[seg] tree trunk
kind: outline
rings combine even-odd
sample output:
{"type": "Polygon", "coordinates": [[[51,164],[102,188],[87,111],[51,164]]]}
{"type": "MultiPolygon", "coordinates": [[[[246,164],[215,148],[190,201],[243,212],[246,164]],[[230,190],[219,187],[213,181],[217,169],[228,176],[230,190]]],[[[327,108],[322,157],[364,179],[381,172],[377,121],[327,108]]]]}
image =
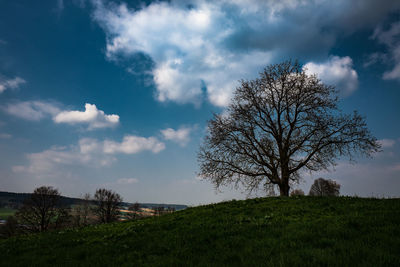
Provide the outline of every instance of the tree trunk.
{"type": "Polygon", "coordinates": [[[288,179],[287,181],[283,180],[282,183],[279,184],[280,194],[280,196],[289,196],[289,192],[290,186],[289,188],[288,179]]]}

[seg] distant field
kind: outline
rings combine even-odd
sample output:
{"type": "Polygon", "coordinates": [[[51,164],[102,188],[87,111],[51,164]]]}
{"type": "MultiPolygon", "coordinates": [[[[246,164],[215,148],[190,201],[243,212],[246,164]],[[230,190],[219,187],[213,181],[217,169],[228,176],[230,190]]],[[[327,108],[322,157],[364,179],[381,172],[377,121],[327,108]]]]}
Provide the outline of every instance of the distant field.
{"type": "Polygon", "coordinates": [[[16,211],[15,209],[5,208],[0,208],[0,219],[3,220],[7,219],[9,216],[14,215],[14,214],[16,211]]]}
{"type": "Polygon", "coordinates": [[[332,198],[305,197],[289,198],[278,198],[261,198],[242,201],[233,201],[191,208],[162,216],[133,221],[93,226],[80,229],[65,230],[15,238],[0,241],[0,266],[65,266],[234,266],[400,266],[400,199],[368,199],[344,197],[332,198]]]}

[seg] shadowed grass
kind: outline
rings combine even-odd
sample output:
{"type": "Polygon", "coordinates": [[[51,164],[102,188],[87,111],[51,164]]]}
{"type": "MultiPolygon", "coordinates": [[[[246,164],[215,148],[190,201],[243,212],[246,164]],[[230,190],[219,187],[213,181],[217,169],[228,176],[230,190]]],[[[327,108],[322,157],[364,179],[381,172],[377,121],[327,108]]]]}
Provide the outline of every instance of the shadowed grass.
{"type": "Polygon", "coordinates": [[[77,266],[108,265],[118,265],[135,266],[139,265],[158,266],[178,265],[219,266],[258,266],[262,265],[279,266],[317,265],[338,266],[400,266],[400,199],[369,199],[342,197],[337,198],[297,197],[295,198],[261,198],[242,201],[233,201],[192,208],[159,217],[144,219],[132,222],[122,222],[19,237],[0,241],[0,264],[4,266],[51,265],[73,265],[77,266]]]}

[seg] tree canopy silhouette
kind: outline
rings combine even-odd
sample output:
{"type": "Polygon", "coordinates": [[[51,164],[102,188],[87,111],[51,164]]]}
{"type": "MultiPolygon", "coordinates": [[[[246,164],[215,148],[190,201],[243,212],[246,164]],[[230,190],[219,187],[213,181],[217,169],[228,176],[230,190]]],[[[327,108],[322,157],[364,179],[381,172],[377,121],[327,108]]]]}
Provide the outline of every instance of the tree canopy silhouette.
{"type": "Polygon", "coordinates": [[[257,79],[251,80],[242,80],[240,85],[234,93],[233,99],[225,112],[221,114],[215,114],[208,124],[208,131],[198,154],[198,159],[200,166],[200,176],[211,181],[217,188],[223,185],[233,184],[237,186],[242,185],[250,192],[262,185],[266,188],[279,187],[281,196],[288,196],[291,183],[298,182],[301,170],[316,171],[330,167],[340,156],[347,156],[351,159],[356,154],[370,155],[379,150],[380,146],[367,128],[365,120],[355,110],[353,114],[344,114],[339,110],[337,92],[333,86],[323,84],[315,75],[307,75],[298,62],[287,61],[282,63],[267,66],[257,79]]]}
{"type": "Polygon", "coordinates": [[[122,197],[117,193],[107,189],[103,188],[95,190],[94,198],[95,206],[93,210],[96,215],[101,223],[107,223],[115,221],[118,219],[120,213],[119,209],[121,208],[122,203],[122,197]]]}
{"type": "Polygon", "coordinates": [[[327,179],[319,178],[315,180],[310,189],[309,195],[312,196],[339,196],[341,185],[336,182],[330,179],[327,179]]]}
{"type": "Polygon", "coordinates": [[[17,211],[16,216],[20,223],[26,226],[25,230],[32,232],[39,232],[48,230],[50,227],[57,228],[68,219],[68,215],[66,210],[61,205],[61,197],[60,192],[56,189],[50,186],[42,186],[35,189],[31,196],[25,200],[23,206],[17,211]]]}

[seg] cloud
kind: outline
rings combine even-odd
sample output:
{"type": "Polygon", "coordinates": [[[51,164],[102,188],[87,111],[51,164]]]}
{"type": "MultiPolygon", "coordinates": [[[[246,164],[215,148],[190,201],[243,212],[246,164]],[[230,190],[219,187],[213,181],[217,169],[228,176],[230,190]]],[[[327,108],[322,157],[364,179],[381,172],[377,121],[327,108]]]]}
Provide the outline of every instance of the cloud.
{"type": "Polygon", "coordinates": [[[390,148],[394,146],[396,142],[395,140],[391,139],[382,139],[377,141],[381,144],[382,148],[390,148]]]}
{"type": "Polygon", "coordinates": [[[60,109],[54,104],[49,102],[37,101],[23,101],[21,102],[17,102],[11,103],[5,106],[1,106],[1,110],[2,109],[9,114],[23,119],[34,121],[38,121],[48,116],[53,116],[60,112],[60,109]]]}
{"type": "Polygon", "coordinates": [[[119,122],[119,116],[114,114],[110,115],[106,115],[102,110],[97,109],[96,105],[87,103],[85,105],[85,111],[63,111],[52,118],[57,123],[77,124],[81,123],[88,124],[89,129],[94,129],[101,128],[112,127],[116,126],[119,122]]]}
{"type": "MultiPolygon", "coordinates": [[[[63,170],[73,171],[78,166],[96,168],[109,166],[116,161],[115,154],[134,154],[148,150],[156,154],[165,148],[165,145],[152,136],[148,138],[129,135],[124,137],[123,142],[119,143],[114,141],[108,140],[101,141],[94,138],[81,138],[77,145],[63,146],[55,146],[41,152],[27,154],[28,164],[27,166],[22,165],[12,166],[13,172],[20,172],[33,174],[39,177],[50,177],[56,173],[59,173],[63,170]]],[[[121,179],[122,182],[131,183],[135,180],[127,180],[121,179]]]]}
{"type": "Polygon", "coordinates": [[[245,76],[257,74],[265,64],[270,62],[271,56],[268,51],[230,51],[220,46],[231,32],[230,26],[231,19],[226,18],[221,6],[206,2],[198,3],[192,8],[176,3],[157,2],[137,11],[128,9],[126,4],[106,6],[100,1],[96,1],[94,19],[100,23],[108,34],[106,52],[108,58],[114,60],[121,56],[132,57],[139,53],[148,54],[155,63],[152,71],[154,84],[156,88],[155,98],[160,102],[171,101],[182,103],[193,103],[197,105],[202,101],[204,88],[210,102],[218,106],[226,106],[229,102],[232,92],[237,84],[237,80],[245,76]]]}
{"type": "Polygon", "coordinates": [[[27,82],[23,79],[19,77],[15,77],[14,79],[6,79],[0,76],[0,93],[4,92],[5,90],[9,88],[11,89],[15,89],[19,88],[19,86],[27,82]]]}
{"type": "Polygon", "coordinates": [[[188,127],[182,127],[177,130],[171,129],[173,128],[168,128],[160,131],[162,135],[165,140],[170,140],[177,143],[181,146],[185,146],[190,140],[190,134],[192,130],[192,128],[188,127]]]}
{"type": "Polygon", "coordinates": [[[116,159],[102,153],[88,153],[81,151],[80,146],[75,146],[63,147],[55,146],[41,152],[27,154],[27,158],[30,163],[26,166],[21,165],[13,166],[13,172],[20,172],[29,173],[41,177],[48,177],[65,169],[71,169],[71,166],[85,166],[98,167],[110,165],[116,159]]]}
{"type": "Polygon", "coordinates": [[[346,57],[331,56],[328,61],[321,63],[308,62],[303,68],[308,74],[315,74],[326,84],[330,85],[334,85],[344,96],[348,96],[357,89],[358,85],[358,77],[357,73],[353,68],[353,63],[351,58],[346,56],[346,57]]]}
{"type": "Polygon", "coordinates": [[[97,139],[89,138],[84,138],[79,141],[79,146],[81,154],[89,155],[94,153],[97,154],[101,153],[104,154],[134,154],[139,153],[143,151],[150,151],[156,154],[165,149],[165,144],[159,141],[154,137],[143,137],[131,135],[125,135],[122,142],[118,142],[111,140],[98,141],[97,139]]]}
{"type": "MultiPolygon", "coordinates": [[[[226,106],[229,102],[233,91],[238,84],[237,79],[253,79],[265,65],[272,62],[281,61],[283,57],[301,57],[300,60],[325,58],[335,43],[337,37],[344,34],[350,34],[358,29],[375,27],[376,23],[389,13],[399,9],[400,3],[395,1],[380,2],[371,0],[307,1],[297,0],[271,1],[206,1],[202,0],[157,2],[134,9],[130,8],[124,3],[119,4],[112,2],[105,3],[101,0],[93,0],[94,7],[93,18],[106,31],[106,54],[108,59],[114,60],[134,58],[138,54],[146,54],[155,64],[147,71],[151,71],[156,92],[155,97],[159,102],[172,101],[179,103],[193,103],[197,105],[201,102],[205,94],[209,101],[216,106],[226,106]]],[[[350,91],[356,88],[356,78],[350,70],[348,74],[352,82],[345,90],[350,91]]],[[[136,72],[130,68],[130,72],[136,72]]]]}
{"type": "Polygon", "coordinates": [[[256,75],[271,58],[270,52],[264,51],[231,51],[221,48],[219,44],[230,34],[230,28],[220,29],[214,25],[229,23],[219,7],[205,2],[192,9],[177,5],[164,3],[152,4],[146,8],[135,12],[122,5],[112,10],[105,9],[102,4],[98,4],[95,17],[105,28],[110,36],[107,46],[107,56],[113,60],[120,55],[133,56],[137,53],[144,53],[149,55],[156,64],[152,71],[157,92],[156,97],[158,101],[174,101],[180,103],[185,103],[189,102],[197,104],[202,100],[202,88],[205,87],[209,101],[218,106],[226,106],[229,102],[232,92],[237,84],[237,80],[245,76],[256,75]]]}
{"type": "Polygon", "coordinates": [[[59,13],[63,11],[64,9],[64,1],[62,0],[57,0],[57,1],[56,5],[57,3],[56,9],[58,13],[59,11],[59,13]]]}
{"type": "Polygon", "coordinates": [[[5,133],[0,133],[0,139],[8,139],[12,137],[12,135],[5,133]]]}
{"type": "Polygon", "coordinates": [[[392,164],[394,165],[390,166],[389,170],[393,171],[394,172],[400,172],[400,163],[396,163],[398,164],[392,164]]]}
{"type": "Polygon", "coordinates": [[[119,116],[114,114],[110,115],[106,115],[102,110],[97,109],[96,105],[87,103],[85,105],[85,111],[78,111],[62,110],[59,104],[43,101],[22,101],[20,102],[14,102],[0,107],[1,109],[11,115],[28,120],[34,121],[38,121],[48,117],[51,117],[55,123],[64,123],[73,125],[78,124],[87,124],[89,130],[111,127],[115,127],[119,122],[119,116]]]}
{"type": "Polygon", "coordinates": [[[150,151],[156,154],[165,149],[165,144],[159,141],[154,137],[149,137],[147,138],[138,136],[130,135],[124,136],[124,137],[122,142],[117,142],[109,140],[104,141],[104,152],[108,154],[122,153],[127,154],[135,154],[144,151],[150,151]]]}
{"type": "Polygon", "coordinates": [[[386,63],[390,62],[389,61],[389,58],[387,54],[380,52],[375,52],[367,56],[363,64],[363,67],[366,68],[370,66],[379,62],[386,63]]]}
{"type": "Polygon", "coordinates": [[[394,65],[392,69],[383,73],[383,79],[387,80],[391,80],[396,79],[400,80],[400,22],[397,22],[390,25],[389,29],[384,30],[381,26],[376,27],[374,32],[371,38],[376,40],[380,43],[385,45],[387,49],[387,54],[383,53],[383,54],[374,53],[369,57],[373,60],[371,64],[381,61],[383,62],[387,61],[394,65]]]}
{"type": "Polygon", "coordinates": [[[139,181],[138,179],[134,178],[122,178],[117,180],[117,184],[125,185],[138,183],[139,181]]]}

